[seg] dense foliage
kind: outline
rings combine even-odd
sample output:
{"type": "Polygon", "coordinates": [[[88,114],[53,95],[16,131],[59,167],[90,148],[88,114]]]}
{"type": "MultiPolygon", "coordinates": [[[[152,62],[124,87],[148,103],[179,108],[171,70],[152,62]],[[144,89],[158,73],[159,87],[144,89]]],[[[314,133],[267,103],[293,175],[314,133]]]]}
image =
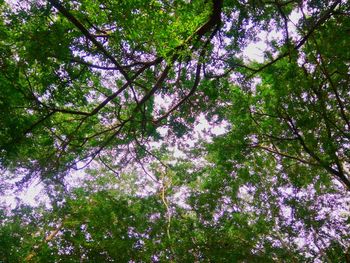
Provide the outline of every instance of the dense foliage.
{"type": "Polygon", "coordinates": [[[350,70],[350,4],[345,1],[311,1],[147,0],[8,1],[0,0],[0,161],[2,173],[0,193],[19,191],[39,181],[48,200],[32,207],[18,198],[16,204],[4,204],[0,217],[0,261],[7,262],[350,262],[350,70]],[[249,57],[243,51],[254,43],[265,46],[259,61],[249,57]]]}

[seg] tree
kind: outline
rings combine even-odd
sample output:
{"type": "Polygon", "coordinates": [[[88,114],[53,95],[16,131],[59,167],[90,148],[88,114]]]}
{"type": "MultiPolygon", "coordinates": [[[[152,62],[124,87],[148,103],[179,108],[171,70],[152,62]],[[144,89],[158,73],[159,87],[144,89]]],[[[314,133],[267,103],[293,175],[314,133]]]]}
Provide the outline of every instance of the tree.
{"type": "Polygon", "coordinates": [[[226,1],[222,0],[128,1],[48,1],[1,2],[0,37],[0,119],[3,127],[0,131],[0,165],[22,178],[20,186],[36,178],[43,181],[50,196],[52,209],[28,208],[29,223],[17,221],[22,209],[15,210],[5,217],[0,234],[5,237],[10,229],[16,229],[10,238],[5,238],[4,247],[20,247],[16,253],[1,252],[1,257],[8,261],[32,260],[57,262],[61,260],[114,261],[215,261],[224,262],[289,260],[293,262],[317,259],[332,261],[345,260],[348,252],[348,214],[338,217],[328,211],[350,209],[346,203],[350,189],[349,158],[349,50],[349,4],[341,1],[226,1]],[[183,139],[190,140],[200,114],[215,125],[227,123],[225,133],[220,136],[207,135],[192,148],[184,146],[183,139]],[[270,31],[281,31],[274,39],[269,38],[262,63],[247,60],[241,52],[245,47],[270,31]],[[91,184],[70,188],[64,179],[78,169],[93,177],[91,184]],[[176,158],[171,152],[174,145],[182,147],[187,159],[176,158]],[[183,202],[175,201],[176,193],[187,197],[183,202]],[[300,248],[300,239],[311,243],[300,248]],[[33,233],[19,239],[18,233],[33,233]]]}
{"type": "Polygon", "coordinates": [[[112,148],[116,151],[132,140],[158,136],[155,128],[183,103],[194,91],[198,85],[201,74],[201,68],[211,41],[221,24],[221,1],[206,4],[203,12],[198,11],[202,1],[190,4],[175,2],[171,5],[160,2],[126,2],[93,3],[85,1],[78,5],[67,7],[57,1],[49,1],[48,5],[31,5],[28,14],[21,12],[13,14],[5,10],[4,15],[12,22],[3,22],[3,27],[12,28],[4,31],[5,39],[4,47],[9,54],[3,65],[4,97],[8,103],[4,105],[4,119],[6,126],[16,128],[19,132],[11,135],[11,129],[2,133],[3,146],[2,159],[8,163],[15,162],[17,167],[27,169],[29,174],[41,173],[45,174],[60,173],[74,166],[80,159],[88,162],[112,148]],[[182,92],[175,88],[183,83],[190,89],[189,93],[175,101],[169,110],[155,109],[154,95],[163,93],[176,94],[182,92]],[[11,100],[23,103],[20,108],[15,107],[11,100]],[[20,122],[12,123],[14,118],[22,115],[20,122]],[[191,72],[187,72],[186,67],[191,68],[191,72]],[[16,55],[21,58],[16,62],[16,55]],[[105,15],[98,15],[101,11],[105,15]]]}

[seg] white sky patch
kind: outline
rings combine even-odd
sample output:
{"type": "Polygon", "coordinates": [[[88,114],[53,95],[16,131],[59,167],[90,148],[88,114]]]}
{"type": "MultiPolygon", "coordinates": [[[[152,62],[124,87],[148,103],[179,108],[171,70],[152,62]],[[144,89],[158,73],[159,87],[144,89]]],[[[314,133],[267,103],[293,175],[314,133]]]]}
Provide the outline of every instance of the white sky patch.
{"type": "MultiPolygon", "coordinates": [[[[241,52],[243,53],[244,61],[247,63],[254,61],[261,63],[265,62],[264,54],[269,48],[267,44],[273,40],[280,40],[284,41],[283,31],[278,31],[274,30],[269,32],[265,31],[260,32],[257,37],[258,41],[248,44],[246,48],[241,52]]],[[[289,17],[288,26],[288,30],[289,36],[291,40],[296,40],[301,36],[296,32],[298,31],[296,26],[298,22],[302,16],[302,14],[296,10],[291,13],[289,17]]]]}
{"type": "Polygon", "coordinates": [[[208,122],[203,113],[201,113],[198,118],[197,124],[194,128],[194,132],[196,133],[197,137],[196,139],[204,138],[208,142],[212,141],[212,136],[218,136],[223,134],[228,131],[227,130],[228,123],[226,121],[222,121],[222,123],[218,124],[212,124],[208,122]],[[209,132],[211,136],[208,135],[209,132]]]}
{"type": "MultiPolygon", "coordinates": [[[[6,205],[4,206],[10,209],[14,209],[19,201],[31,206],[35,207],[42,204],[49,204],[49,198],[45,195],[43,194],[44,190],[44,186],[43,185],[38,178],[37,180],[32,181],[29,185],[22,190],[15,191],[14,189],[8,189],[0,199],[1,204],[2,204],[6,205]]],[[[14,184],[19,180],[17,180],[16,181],[12,181],[9,183],[14,184]]]]}
{"type": "Polygon", "coordinates": [[[261,41],[257,42],[259,43],[252,43],[250,44],[244,49],[243,54],[247,61],[256,61],[260,63],[262,63],[264,60],[264,52],[266,48],[267,47],[265,43],[261,41]]]}

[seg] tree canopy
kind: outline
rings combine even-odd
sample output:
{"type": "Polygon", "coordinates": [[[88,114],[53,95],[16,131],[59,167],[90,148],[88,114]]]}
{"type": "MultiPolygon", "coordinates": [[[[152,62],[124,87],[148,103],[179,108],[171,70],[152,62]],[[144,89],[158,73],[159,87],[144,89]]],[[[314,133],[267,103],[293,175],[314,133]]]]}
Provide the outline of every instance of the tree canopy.
{"type": "Polygon", "coordinates": [[[347,1],[241,0],[95,0],[0,1],[0,168],[2,172],[0,192],[19,191],[34,182],[40,182],[49,201],[32,206],[18,199],[16,206],[4,204],[0,217],[0,261],[12,262],[350,262],[350,70],[350,6],[347,1]],[[251,44],[263,47],[261,59],[247,56],[245,51],[251,44]],[[199,130],[200,123],[206,123],[206,129],[199,130]]]}

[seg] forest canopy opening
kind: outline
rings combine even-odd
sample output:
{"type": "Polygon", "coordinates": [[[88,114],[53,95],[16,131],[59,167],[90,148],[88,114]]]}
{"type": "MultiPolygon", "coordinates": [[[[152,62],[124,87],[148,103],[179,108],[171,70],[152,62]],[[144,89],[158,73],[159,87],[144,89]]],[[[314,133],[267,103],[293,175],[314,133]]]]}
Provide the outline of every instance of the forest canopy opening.
{"type": "Polygon", "coordinates": [[[92,1],[86,0],[0,1],[0,165],[2,172],[0,191],[2,195],[14,189],[24,189],[32,182],[41,182],[48,200],[31,207],[18,198],[15,208],[2,204],[0,227],[0,260],[7,262],[81,262],[276,262],[349,262],[350,170],[350,63],[350,7],[348,1],[304,1],[152,0],[92,1]],[[264,40],[262,60],[247,59],[243,50],[264,40]],[[72,184],[68,182],[75,176],[80,178],[72,184]],[[208,126],[199,130],[200,123],[208,126]]]}

